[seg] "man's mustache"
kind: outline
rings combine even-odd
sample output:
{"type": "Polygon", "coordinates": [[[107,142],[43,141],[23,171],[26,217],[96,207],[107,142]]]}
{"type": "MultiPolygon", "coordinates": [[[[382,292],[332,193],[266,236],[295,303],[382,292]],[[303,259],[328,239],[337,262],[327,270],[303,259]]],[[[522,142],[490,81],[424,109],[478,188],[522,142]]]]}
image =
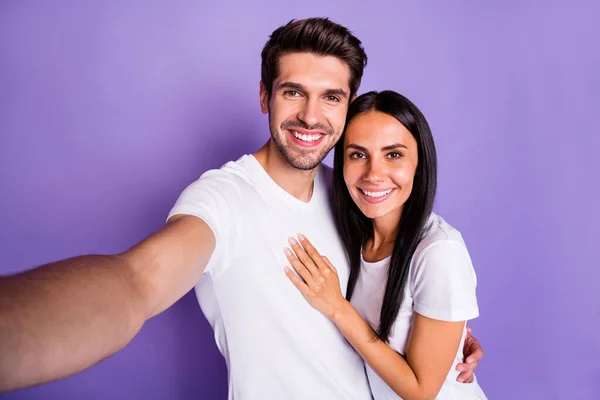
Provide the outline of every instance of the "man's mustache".
{"type": "Polygon", "coordinates": [[[290,130],[294,128],[298,128],[308,130],[319,130],[323,131],[327,134],[331,134],[332,130],[330,126],[327,126],[323,124],[318,123],[310,126],[304,122],[299,120],[292,120],[290,121],[284,121],[281,125],[281,130],[285,129],[290,130]]]}

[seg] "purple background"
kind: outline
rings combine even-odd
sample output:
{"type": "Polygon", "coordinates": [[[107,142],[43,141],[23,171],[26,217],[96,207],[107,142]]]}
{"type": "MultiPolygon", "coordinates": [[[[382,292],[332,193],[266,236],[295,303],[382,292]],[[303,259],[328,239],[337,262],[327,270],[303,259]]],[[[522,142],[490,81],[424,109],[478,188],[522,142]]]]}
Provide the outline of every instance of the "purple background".
{"type": "MultiPolygon", "coordinates": [[[[491,399],[600,399],[600,272],[593,251],[598,245],[600,220],[598,210],[600,64],[597,23],[598,7],[570,1],[568,5],[543,1],[481,2],[375,2],[368,6],[310,0],[294,4],[266,0],[253,2],[31,1],[4,0],[0,4],[0,274],[9,274],[54,260],[85,253],[110,253],[124,250],[163,225],[166,214],[182,189],[204,171],[257,149],[268,139],[267,119],[259,111],[260,52],[271,31],[295,17],[326,16],[349,27],[363,41],[370,59],[360,91],[392,88],[410,97],[429,118],[438,147],[441,171],[437,211],[464,233],[478,273],[481,317],[471,323],[487,354],[478,371],[480,383],[491,399]]],[[[189,294],[168,311],[150,321],[126,349],[86,371],[58,382],[3,395],[3,399],[226,399],[226,368],[194,297],[189,294]]]]}

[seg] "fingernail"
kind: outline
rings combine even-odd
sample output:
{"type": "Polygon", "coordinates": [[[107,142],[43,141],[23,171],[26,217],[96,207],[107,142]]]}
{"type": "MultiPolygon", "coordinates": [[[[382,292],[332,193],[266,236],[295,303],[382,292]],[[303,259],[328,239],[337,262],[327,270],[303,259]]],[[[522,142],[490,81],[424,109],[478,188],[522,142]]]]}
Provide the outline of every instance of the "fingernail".
{"type": "Polygon", "coordinates": [[[468,364],[472,364],[474,361],[474,359],[472,358],[468,358],[467,361],[468,364]]]}
{"type": "Polygon", "coordinates": [[[292,252],[287,248],[284,248],[284,251],[287,256],[292,256],[292,252]]]}
{"type": "Polygon", "coordinates": [[[464,381],[464,379],[460,378],[458,380],[459,383],[463,383],[464,381]]]}
{"type": "Polygon", "coordinates": [[[306,240],[305,236],[301,234],[298,234],[298,239],[299,237],[300,241],[302,241],[306,240]]]}
{"type": "Polygon", "coordinates": [[[291,238],[288,238],[289,243],[292,245],[292,246],[297,244],[296,240],[295,239],[290,237],[291,238]]]}
{"type": "Polygon", "coordinates": [[[290,272],[291,271],[289,267],[288,266],[284,266],[284,271],[286,272],[290,272]]]}

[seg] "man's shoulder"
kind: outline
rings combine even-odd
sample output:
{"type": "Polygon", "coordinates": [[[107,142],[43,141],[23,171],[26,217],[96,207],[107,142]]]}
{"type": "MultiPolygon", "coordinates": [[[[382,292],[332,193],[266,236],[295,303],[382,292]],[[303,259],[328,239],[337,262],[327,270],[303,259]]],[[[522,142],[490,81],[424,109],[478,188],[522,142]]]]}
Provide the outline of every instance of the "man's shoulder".
{"type": "Polygon", "coordinates": [[[248,170],[247,159],[248,156],[243,156],[237,160],[228,162],[219,168],[207,170],[197,179],[189,184],[182,193],[182,197],[190,200],[206,198],[210,197],[222,201],[230,202],[242,199],[247,191],[253,187],[251,176],[248,170]]]}
{"type": "Polygon", "coordinates": [[[240,188],[251,183],[252,179],[249,171],[248,162],[248,156],[244,155],[237,160],[227,162],[219,168],[206,170],[194,183],[199,182],[203,184],[213,185],[224,189],[231,188],[240,188]]]}

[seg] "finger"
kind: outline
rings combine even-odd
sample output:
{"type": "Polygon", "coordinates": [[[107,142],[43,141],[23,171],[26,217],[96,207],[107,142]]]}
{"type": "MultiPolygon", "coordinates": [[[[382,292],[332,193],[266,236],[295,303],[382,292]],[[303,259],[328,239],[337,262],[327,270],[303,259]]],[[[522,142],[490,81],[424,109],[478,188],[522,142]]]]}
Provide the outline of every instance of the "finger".
{"type": "Polygon", "coordinates": [[[478,364],[477,360],[473,362],[469,363],[461,363],[457,364],[456,369],[457,371],[466,372],[472,372],[477,368],[478,364]]]}
{"type": "Polygon", "coordinates": [[[458,365],[456,369],[461,371],[457,378],[456,377],[457,382],[463,383],[467,383],[471,378],[472,374],[472,371],[471,370],[459,369],[458,365]]]}
{"type": "Polygon", "coordinates": [[[473,376],[472,374],[463,372],[464,373],[459,374],[456,380],[461,383],[472,383],[473,381],[473,376]]]}
{"type": "Polygon", "coordinates": [[[462,382],[467,382],[470,378],[471,380],[475,369],[477,368],[477,362],[473,362],[475,363],[461,363],[457,364],[456,369],[457,371],[461,371],[461,372],[457,378],[457,381],[462,382]]]}
{"type": "Polygon", "coordinates": [[[328,267],[327,266],[322,257],[316,249],[304,235],[298,233],[298,237],[300,241],[303,248],[310,257],[316,266],[316,267],[320,269],[328,267]]]}
{"type": "Polygon", "coordinates": [[[461,372],[458,376],[456,380],[461,383],[469,383],[473,382],[473,373],[469,371],[464,371],[466,372],[461,372]]]}
{"type": "Polygon", "coordinates": [[[468,324],[466,327],[467,331],[467,335],[471,335],[472,331],[472,329],[468,324]]]}
{"type": "Polygon", "coordinates": [[[337,270],[336,269],[326,256],[323,256],[323,260],[325,261],[327,265],[333,272],[337,274],[337,270]]]}
{"type": "Polygon", "coordinates": [[[469,356],[468,356],[465,361],[469,364],[473,364],[471,363],[477,364],[478,361],[483,358],[484,354],[483,351],[477,341],[477,344],[473,344],[471,347],[471,351],[469,356]]]}
{"type": "Polygon", "coordinates": [[[303,263],[298,259],[290,249],[286,248],[285,247],[284,251],[287,258],[290,263],[294,269],[300,276],[308,286],[314,285],[313,276],[303,263]]]}
{"type": "Polygon", "coordinates": [[[297,289],[306,297],[310,292],[310,288],[299,278],[294,273],[291,268],[285,266],[284,269],[285,272],[288,277],[297,289]]]}
{"type": "Polygon", "coordinates": [[[306,252],[300,244],[293,238],[289,238],[288,240],[296,256],[304,265],[311,274],[315,275],[319,272],[317,267],[311,258],[306,252]]]}

